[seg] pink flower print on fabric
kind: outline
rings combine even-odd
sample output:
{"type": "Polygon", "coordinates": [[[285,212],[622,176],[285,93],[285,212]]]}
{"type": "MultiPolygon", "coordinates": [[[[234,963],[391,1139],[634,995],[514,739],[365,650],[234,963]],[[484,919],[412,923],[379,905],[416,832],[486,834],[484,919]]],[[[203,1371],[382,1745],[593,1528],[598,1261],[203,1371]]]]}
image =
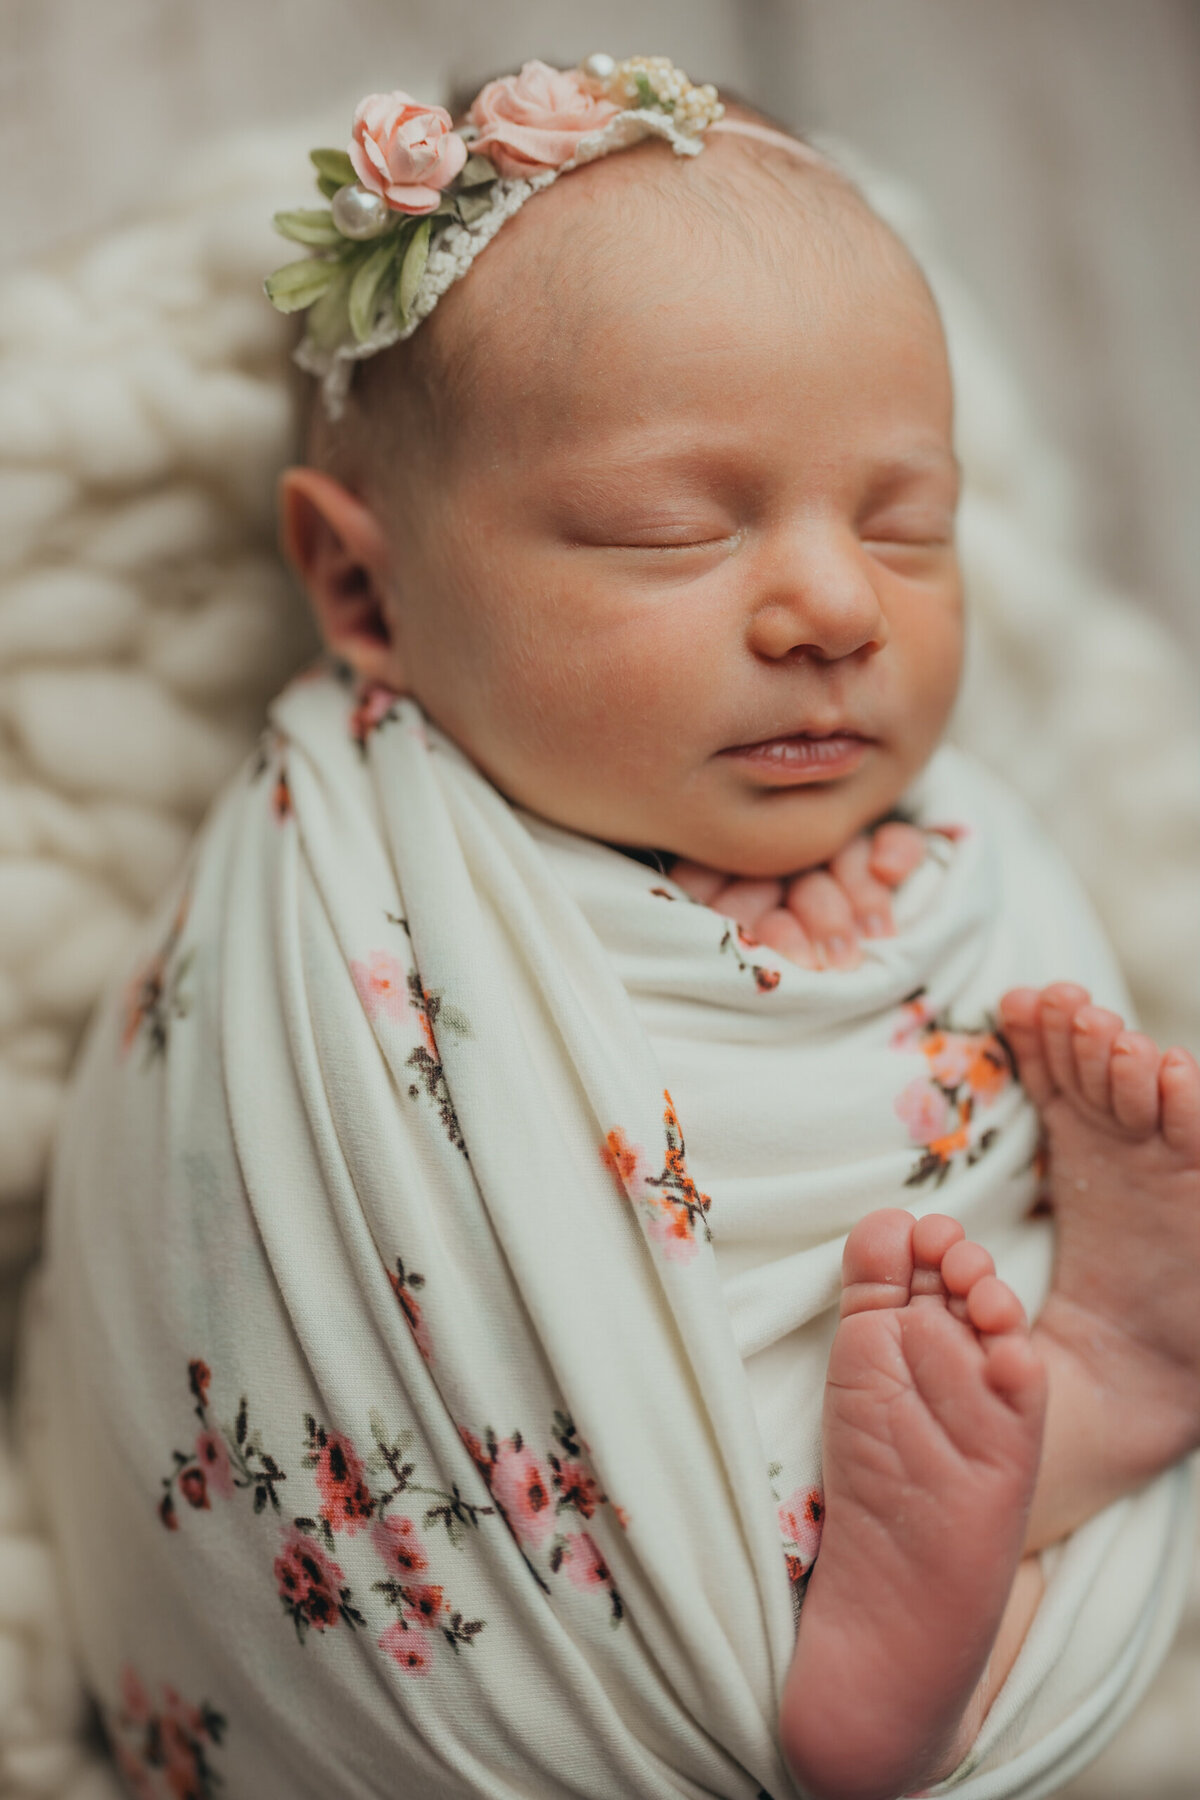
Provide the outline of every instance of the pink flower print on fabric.
{"type": "Polygon", "coordinates": [[[397,958],[386,951],[379,949],[370,951],[365,961],[351,960],[350,968],[353,981],[368,1017],[373,1020],[381,1016],[399,1022],[404,1020],[409,1010],[406,972],[397,958]]]}
{"type": "Polygon", "coordinates": [[[408,1584],[403,1588],[402,1618],[421,1630],[433,1631],[438,1628],[444,1605],[444,1591],[442,1587],[426,1584],[408,1584]]]}
{"type": "Polygon", "coordinates": [[[379,1646],[405,1674],[419,1676],[428,1674],[432,1666],[432,1655],[420,1632],[407,1627],[398,1619],[386,1629],[378,1641],[379,1646]]]}
{"type": "Polygon", "coordinates": [[[646,1178],[645,1155],[641,1148],[631,1143],[622,1128],[616,1127],[607,1133],[601,1152],[603,1162],[623,1188],[630,1199],[635,1199],[646,1178]]]}
{"type": "Polygon", "coordinates": [[[778,1509],[779,1528],[786,1547],[790,1550],[789,1565],[794,1561],[799,1564],[798,1570],[788,1569],[794,1580],[798,1574],[805,1574],[815,1562],[820,1548],[825,1510],[822,1489],[815,1487],[799,1487],[778,1509]]]}
{"type": "Polygon", "coordinates": [[[313,1538],[294,1526],[285,1535],[273,1567],[279,1595],[287,1612],[292,1616],[302,1643],[305,1628],[310,1627],[321,1632],[338,1626],[342,1616],[342,1602],[345,1579],[342,1569],[313,1538]]]}
{"type": "Polygon", "coordinates": [[[946,1132],[949,1114],[949,1104],[945,1094],[929,1080],[919,1077],[909,1083],[895,1100],[894,1107],[897,1116],[907,1125],[911,1141],[919,1145],[928,1145],[946,1132]]]}
{"type": "Polygon", "coordinates": [[[374,1526],[371,1542],[390,1571],[405,1576],[425,1572],[429,1567],[429,1559],[414,1520],[408,1517],[389,1514],[374,1526]]]}
{"type": "Polygon", "coordinates": [[[350,1536],[363,1529],[372,1518],[375,1504],[367,1483],[365,1467],[350,1440],[341,1434],[316,1426],[309,1454],[321,1500],[320,1516],[333,1532],[341,1531],[350,1536]]]}
{"type": "Polygon", "coordinates": [[[909,1082],[894,1101],[895,1113],[908,1127],[911,1140],[923,1150],[904,1185],[942,1184],[959,1158],[971,1167],[996,1142],[996,1127],[987,1127],[975,1134],[977,1113],[992,1106],[1012,1083],[1015,1073],[1009,1048],[989,1015],[980,1026],[967,1030],[952,1023],[947,1011],[937,1012],[921,989],[904,1002],[900,1025],[891,1039],[893,1049],[924,1056],[926,1074],[909,1082]]]}
{"type": "Polygon", "coordinates": [[[392,689],[377,683],[367,683],[359,689],[349,720],[350,735],[364,756],[368,737],[393,715],[400,696],[392,689]]]}
{"type": "Polygon", "coordinates": [[[933,1008],[923,996],[918,995],[905,1002],[901,1008],[901,1021],[890,1040],[890,1048],[897,1050],[918,1049],[921,1035],[926,1025],[932,1021],[934,1014],[933,1008]]]}
{"type": "Polygon", "coordinates": [[[600,1148],[603,1163],[616,1179],[628,1199],[639,1208],[648,1238],[656,1245],[666,1261],[689,1262],[698,1251],[697,1226],[701,1229],[707,1242],[713,1237],[706,1217],[711,1204],[710,1196],[700,1191],[687,1168],[684,1142],[680,1123],[669,1092],[665,1090],[663,1120],[666,1144],[663,1168],[659,1175],[649,1175],[644,1150],[630,1142],[622,1127],[611,1128],[600,1148]]]}
{"type": "Polygon", "coordinates": [[[403,1261],[397,1257],[395,1274],[388,1270],[388,1278],[420,1353],[426,1362],[432,1362],[433,1351],[427,1324],[414,1291],[424,1286],[424,1276],[414,1271],[406,1271],[403,1261]]]}
{"type": "Polygon", "coordinates": [[[227,1446],[221,1433],[214,1429],[206,1429],[197,1436],[194,1451],[195,1459],[204,1473],[208,1488],[222,1499],[231,1499],[234,1492],[234,1477],[227,1446]]]}
{"type": "Polygon", "coordinates": [[[130,1722],[143,1725],[151,1718],[152,1708],[150,1697],[143,1683],[131,1665],[126,1664],[121,1671],[120,1682],[120,1695],[122,1707],[130,1722]]]}
{"type": "Polygon", "coordinates": [[[582,1589],[609,1587],[612,1579],[611,1574],[602,1554],[590,1534],[586,1531],[565,1534],[564,1561],[567,1574],[574,1585],[582,1589]]]}
{"type": "Polygon", "coordinates": [[[921,1047],[926,1058],[932,1078],[938,1083],[953,1090],[966,1078],[977,1048],[977,1038],[953,1031],[932,1031],[927,1034],[921,1047]]]}
{"type": "Polygon", "coordinates": [[[490,1485],[494,1497],[502,1507],[516,1536],[523,1547],[540,1547],[554,1524],[555,1513],[549,1471],[529,1447],[512,1439],[500,1441],[490,1472],[490,1485]]]}

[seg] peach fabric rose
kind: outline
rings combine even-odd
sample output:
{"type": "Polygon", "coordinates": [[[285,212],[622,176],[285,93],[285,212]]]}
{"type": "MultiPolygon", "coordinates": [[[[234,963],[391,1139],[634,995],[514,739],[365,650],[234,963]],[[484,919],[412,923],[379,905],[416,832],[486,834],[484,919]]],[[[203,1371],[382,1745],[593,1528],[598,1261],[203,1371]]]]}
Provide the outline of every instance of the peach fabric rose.
{"type": "Polygon", "coordinates": [[[559,168],[575,154],[580,138],[603,127],[621,110],[616,104],[592,94],[579,71],[559,71],[536,59],[525,64],[519,74],[488,82],[476,98],[468,116],[480,134],[471,145],[472,151],[487,157],[504,177],[528,176],[559,168]]]}
{"type": "Polygon", "coordinates": [[[399,89],[391,93],[368,95],[356,109],[348,152],[361,184],[384,198],[391,208],[411,215],[432,212],[439,203],[441,192],[460,172],[468,156],[465,142],[453,129],[452,117],[443,107],[421,104],[399,89]]]}

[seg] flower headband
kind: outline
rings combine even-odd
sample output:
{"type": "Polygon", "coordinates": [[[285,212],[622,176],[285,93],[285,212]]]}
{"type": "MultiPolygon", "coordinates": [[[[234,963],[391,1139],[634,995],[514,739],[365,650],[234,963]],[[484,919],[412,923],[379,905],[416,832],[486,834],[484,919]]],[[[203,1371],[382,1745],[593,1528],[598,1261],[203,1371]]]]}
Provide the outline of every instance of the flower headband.
{"type": "MultiPolygon", "coordinates": [[[[341,412],[355,363],[409,336],[503,225],[531,197],[560,175],[654,134],[666,140],[679,155],[698,154],[703,132],[725,112],[712,85],[695,86],[665,57],[635,57],[619,62],[597,53],[572,70],[556,70],[537,60],[483,87],[458,128],[444,107],[419,103],[402,91],[368,96],[357,106],[348,150],[318,149],[310,154],[329,207],[276,213],[276,230],[316,253],[277,270],[264,284],[270,301],[282,312],[308,311],[305,335],[295,353],[299,365],[321,379],[325,408],[332,419],[341,412]]],[[[730,122],[727,127],[792,145],[792,141],[758,127],[730,122]]]]}

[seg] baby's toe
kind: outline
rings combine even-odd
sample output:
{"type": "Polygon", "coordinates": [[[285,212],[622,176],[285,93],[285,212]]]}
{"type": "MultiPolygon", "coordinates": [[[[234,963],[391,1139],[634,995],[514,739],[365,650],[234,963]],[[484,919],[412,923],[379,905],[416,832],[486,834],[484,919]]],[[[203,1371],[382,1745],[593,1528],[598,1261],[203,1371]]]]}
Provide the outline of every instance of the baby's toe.
{"type": "Polygon", "coordinates": [[[981,1280],[994,1277],[995,1266],[991,1255],[980,1245],[965,1238],[948,1249],[941,1266],[941,1276],[947,1290],[954,1298],[966,1298],[981,1280]]]}
{"type": "Polygon", "coordinates": [[[1161,1057],[1157,1046],[1151,1038],[1139,1032],[1121,1031],[1114,1040],[1110,1062],[1110,1080],[1112,1111],[1119,1124],[1133,1136],[1147,1137],[1159,1128],[1159,1073],[1161,1057]]]}
{"type": "Polygon", "coordinates": [[[1005,1037],[1015,1057],[1020,1080],[1034,1106],[1041,1109],[1052,1099],[1056,1090],[1045,1056],[1039,1018],[1039,992],[1030,988],[1017,988],[1005,994],[1000,1003],[1000,1020],[1005,1037]]]}
{"type": "Polygon", "coordinates": [[[965,1236],[963,1225],[948,1216],[934,1213],[926,1215],[916,1221],[912,1236],[912,1248],[914,1267],[911,1293],[943,1295],[946,1291],[942,1276],[943,1261],[951,1248],[960,1244],[965,1236]]]}
{"type": "Polygon", "coordinates": [[[1200,1164],[1200,1066],[1188,1051],[1178,1047],[1167,1051],[1162,1060],[1159,1072],[1159,1087],[1163,1136],[1169,1145],[1195,1163],[1200,1164]]]}
{"type": "Polygon", "coordinates": [[[1113,1045],[1124,1027],[1123,1020],[1116,1013],[1091,1005],[1085,1005],[1075,1015],[1072,1032],[1072,1044],[1079,1088],[1085,1100],[1094,1108],[1107,1114],[1111,1109],[1110,1067],[1113,1045]]]}
{"type": "Polygon", "coordinates": [[[1025,1315],[1021,1302],[1011,1288],[993,1273],[985,1273],[973,1284],[967,1296],[967,1316],[977,1331],[991,1336],[1024,1329],[1025,1315]]]}
{"type": "Polygon", "coordinates": [[[1027,1421],[1030,1428],[1037,1432],[1044,1417],[1047,1391],[1047,1379],[1044,1363],[1024,1328],[983,1338],[987,1381],[990,1387],[1027,1421]]]}
{"type": "Polygon", "coordinates": [[[1074,1051],[1074,1022],[1079,1011],[1090,1004],[1090,996],[1084,988],[1070,983],[1056,983],[1044,989],[1040,995],[1039,1016],[1045,1058],[1056,1086],[1063,1093],[1074,1099],[1082,1098],[1074,1051]]]}
{"type": "Polygon", "coordinates": [[[910,1297],[913,1274],[913,1216],[899,1209],[881,1209],[860,1220],[849,1233],[843,1254],[841,1316],[887,1307],[905,1306],[910,1297]]]}

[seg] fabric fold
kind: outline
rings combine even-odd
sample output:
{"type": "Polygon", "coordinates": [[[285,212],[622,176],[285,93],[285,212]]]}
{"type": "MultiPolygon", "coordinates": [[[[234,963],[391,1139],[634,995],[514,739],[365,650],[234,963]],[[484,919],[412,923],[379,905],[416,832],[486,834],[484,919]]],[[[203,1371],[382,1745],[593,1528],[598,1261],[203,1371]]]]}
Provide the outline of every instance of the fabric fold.
{"type": "MultiPolygon", "coordinates": [[[[262,749],[216,806],[135,973],[98,1013],[81,1060],[55,1171],[48,1257],[30,1333],[27,1413],[46,1497],[63,1550],[80,1651],[126,1779],[140,1793],[168,1753],[201,1793],[384,1796],[402,1783],[431,1800],[549,1795],[782,1799],[796,1791],[779,1752],[776,1712],[820,1525],[819,1410],[845,1231],[875,1205],[954,1212],[988,1245],[1032,1312],[1044,1297],[1053,1247],[1044,1222],[1030,1221],[1037,1128],[994,1022],[995,1001],[1014,983],[1078,978],[1105,1004],[1127,1004],[1103,940],[1065,867],[1003,787],[955,752],[942,751],[907,799],[932,848],[900,899],[898,937],[872,944],[859,971],[813,973],[789,965],[638,861],[514,809],[409,700],[357,692],[321,664],[280,696],[262,749]]],[[[1087,1755],[1117,1697],[1134,1690],[1163,1648],[1189,1527],[1176,1474],[1089,1524],[1058,1554],[1038,1621],[959,1783],[971,1800],[1035,1800],[1052,1771],[1087,1755]],[[1121,1567],[1120,1605],[1097,1597],[1121,1567]]]]}

